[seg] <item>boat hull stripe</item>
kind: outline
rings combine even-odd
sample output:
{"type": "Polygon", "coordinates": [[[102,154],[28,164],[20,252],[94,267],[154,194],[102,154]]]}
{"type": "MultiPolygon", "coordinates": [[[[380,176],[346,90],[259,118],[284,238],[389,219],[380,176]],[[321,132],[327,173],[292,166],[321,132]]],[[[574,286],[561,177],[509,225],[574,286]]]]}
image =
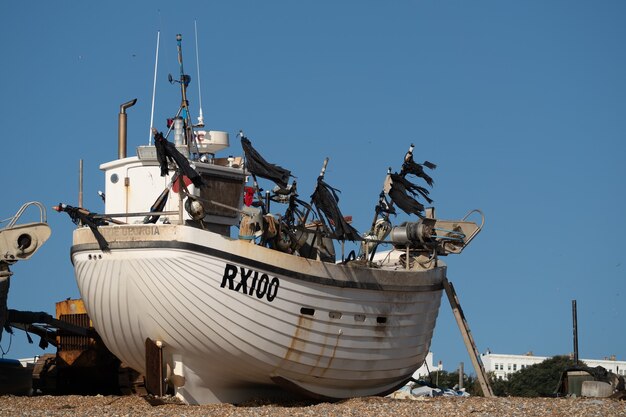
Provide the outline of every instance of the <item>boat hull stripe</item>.
{"type": "MultiPolygon", "coordinates": [[[[388,290],[418,292],[431,292],[443,289],[443,283],[407,285],[382,284],[334,279],[307,274],[247,258],[231,253],[208,247],[187,242],[173,241],[135,241],[131,242],[110,242],[109,246],[112,251],[119,250],[146,249],[174,249],[185,250],[200,253],[259,270],[272,274],[318,284],[338,287],[374,290],[388,290]]],[[[82,252],[101,251],[97,244],[78,244],[72,246],[70,254],[73,262],[74,255],[82,252]]]]}

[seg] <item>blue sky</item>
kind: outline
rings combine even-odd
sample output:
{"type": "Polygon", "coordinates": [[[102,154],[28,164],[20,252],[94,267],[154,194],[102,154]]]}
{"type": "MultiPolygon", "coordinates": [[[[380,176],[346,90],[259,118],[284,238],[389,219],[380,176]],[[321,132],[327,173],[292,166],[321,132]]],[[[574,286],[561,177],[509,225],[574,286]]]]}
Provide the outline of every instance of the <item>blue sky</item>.
{"type": "MultiPolygon", "coordinates": [[[[129,112],[129,155],[148,138],[157,30],[162,32],[155,123],[160,129],[179,106],[178,89],[166,83],[167,73],[178,74],[175,35],[182,32],[186,72],[191,75],[190,100],[194,109],[198,103],[194,42],[194,19],[198,25],[203,111],[208,127],[231,132],[231,154],[242,152],[234,134],[242,128],[265,158],[293,170],[302,196],[308,197],[325,156],[330,157],[326,181],[342,190],[340,206],[362,233],[368,228],[387,167],[398,169],[409,144],[416,144],[416,160],[435,161],[433,197],[439,218],[459,218],[474,207],[485,211],[486,228],[461,255],[447,258],[449,279],[454,283],[480,351],[521,354],[528,351],[547,356],[572,352],[571,300],[577,300],[580,357],[600,358],[614,354],[626,360],[626,338],[623,322],[626,288],[623,237],[626,233],[624,185],[626,114],[626,3],[619,1],[415,1],[387,2],[377,1],[87,2],[37,2],[7,2],[0,17],[0,119],[3,133],[0,172],[3,182],[0,218],[12,216],[24,202],[38,200],[49,208],[60,202],[77,204],[79,159],[85,160],[85,206],[96,212],[104,208],[96,193],[105,186],[98,165],[116,157],[117,114],[121,103],[139,98],[129,112]]],[[[8,307],[54,313],[54,302],[78,295],[69,256],[73,226],[68,217],[49,210],[52,238],[32,260],[14,265],[8,307]]],[[[444,297],[432,345],[435,356],[449,370],[470,362],[448,304],[444,297]]],[[[21,333],[0,342],[8,357],[23,357],[42,352],[21,333]]]]}

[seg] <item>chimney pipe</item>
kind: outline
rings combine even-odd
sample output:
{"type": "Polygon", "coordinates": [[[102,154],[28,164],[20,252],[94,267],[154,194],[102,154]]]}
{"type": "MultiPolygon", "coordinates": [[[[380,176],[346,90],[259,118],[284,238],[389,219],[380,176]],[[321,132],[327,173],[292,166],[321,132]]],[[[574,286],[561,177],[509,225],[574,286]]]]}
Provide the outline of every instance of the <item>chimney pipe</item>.
{"type": "Polygon", "coordinates": [[[138,99],[134,99],[125,103],[120,106],[120,112],[118,116],[118,159],[126,158],[127,154],[127,120],[126,109],[136,104],[137,100],[138,99]]]}

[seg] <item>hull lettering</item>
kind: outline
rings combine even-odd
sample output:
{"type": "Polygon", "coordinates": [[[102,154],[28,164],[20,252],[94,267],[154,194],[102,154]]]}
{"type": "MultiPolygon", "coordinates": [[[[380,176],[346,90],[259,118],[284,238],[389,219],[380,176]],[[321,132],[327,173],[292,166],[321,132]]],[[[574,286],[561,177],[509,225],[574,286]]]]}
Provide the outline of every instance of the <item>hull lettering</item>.
{"type": "Polygon", "coordinates": [[[267,274],[237,266],[230,264],[226,264],[220,287],[225,288],[251,296],[255,296],[259,299],[267,299],[270,303],[276,298],[280,284],[279,278],[274,277],[270,278],[267,274]]]}

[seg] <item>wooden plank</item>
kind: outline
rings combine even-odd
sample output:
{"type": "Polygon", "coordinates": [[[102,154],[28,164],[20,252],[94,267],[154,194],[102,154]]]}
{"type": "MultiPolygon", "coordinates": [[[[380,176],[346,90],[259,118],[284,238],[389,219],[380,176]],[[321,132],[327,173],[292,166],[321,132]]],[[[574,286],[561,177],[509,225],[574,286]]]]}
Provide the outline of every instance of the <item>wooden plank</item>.
{"type": "Polygon", "coordinates": [[[457,295],[452,284],[448,281],[447,277],[444,277],[443,284],[454,315],[462,335],[466,347],[479,381],[484,397],[494,397],[493,391],[490,385],[488,377],[478,351],[462,309],[457,295]]]}
{"type": "Polygon", "coordinates": [[[157,396],[164,396],[164,380],[162,347],[160,343],[147,338],[145,342],[145,356],[146,362],[145,385],[146,391],[151,394],[157,396]]]}

